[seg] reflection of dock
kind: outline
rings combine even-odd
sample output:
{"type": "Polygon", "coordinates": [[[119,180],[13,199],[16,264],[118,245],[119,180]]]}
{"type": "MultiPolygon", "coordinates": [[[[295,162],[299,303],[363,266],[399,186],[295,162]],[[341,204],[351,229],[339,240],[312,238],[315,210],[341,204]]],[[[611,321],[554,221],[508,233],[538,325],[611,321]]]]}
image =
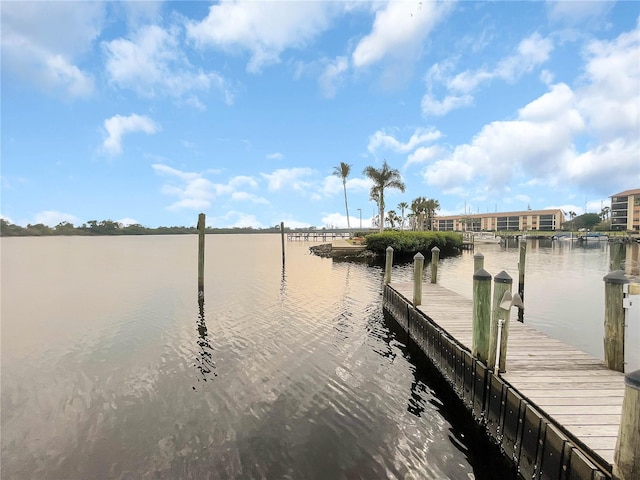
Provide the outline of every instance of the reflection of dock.
{"type": "Polygon", "coordinates": [[[335,239],[347,239],[351,237],[351,232],[347,231],[312,230],[309,231],[287,232],[287,240],[290,241],[331,241],[335,239]]]}
{"type": "Polygon", "coordinates": [[[511,322],[506,360],[506,373],[495,374],[471,355],[473,306],[471,301],[436,284],[426,283],[422,284],[422,306],[412,307],[413,283],[390,283],[384,290],[384,306],[440,371],[476,419],[499,445],[507,457],[513,461],[524,478],[558,479],[562,478],[591,479],[607,478],[611,475],[625,389],[625,375],[606,368],[603,362],[519,322],[511,322]]]}

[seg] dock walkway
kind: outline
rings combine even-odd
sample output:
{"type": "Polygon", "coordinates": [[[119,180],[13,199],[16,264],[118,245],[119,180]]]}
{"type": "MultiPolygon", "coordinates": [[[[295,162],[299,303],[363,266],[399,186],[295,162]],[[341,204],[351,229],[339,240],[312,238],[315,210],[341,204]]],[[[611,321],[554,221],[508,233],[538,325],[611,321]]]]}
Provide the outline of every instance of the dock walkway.
{"type": "MultiPolygon", "coordinates": [[[[385,305],[396,319],[403,316],[402,308],[407,308],[405,328],[429,356],[430,342],[449,342],[443,337],[449,337],[452,344],[458,343],[463,350],[457,358],[451,351],[451,359],[442,357],[442,371],[451,373],[451,377],[462,375],[462,379],[453,378],[447,379],[462,391],[459,395],[475,397],[466,405],[473,410],[475,416],[482,416],[489,432],[498,440],[515,461],[522,473],[532,473],[534,478],[553,478],[542,475],[541,466],[547,469],[566,468],[572,451],[574,457],[583,455],[607,476],[611,472],[618,433],[625,387],[623,374],[606,368],[602,361],[513,319],[510,322],[505,372],[496,377],[490,370],[486,373],[479,407],[472,404],[478,401],[478,396],[465,391],[464,376],[465,363],[469,363],[472,339],[472,300],[432,283],[424,283],[422,289],[422,304],[414,309],[423,315],[414,315],[412,303],[413,282],[392,282],[388,287],[401,297],[385,294],[385,305]],[[434,339],[428,338],[430,334],[424,325],[410,326],[413,316],[423,316],[446,334],[434,339]],[[529,446],[528,462],[518,462],[519,448],[524,452],[527,441],[529,446]],[[510,426],[509,411],[515,409],[518,422],[510,426]],[[510,444],[504,440],[515,427],[510,444]],[[544,450],[541,445],[554,444],[544,450]],[[554,454],[555,459],[545,457],[554,454]]],[[[594,470],[583,478],[603,478],[594,470]]]]}

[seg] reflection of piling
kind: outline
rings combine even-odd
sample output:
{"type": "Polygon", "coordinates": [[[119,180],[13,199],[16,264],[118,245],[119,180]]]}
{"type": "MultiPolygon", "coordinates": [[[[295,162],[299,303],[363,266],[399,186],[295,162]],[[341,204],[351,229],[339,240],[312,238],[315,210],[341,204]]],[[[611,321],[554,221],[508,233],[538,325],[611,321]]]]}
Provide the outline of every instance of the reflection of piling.
{"type": "Polygon", "coordinates": [[[285,243],[284,222],[281,222],[280,225],[281,236],[282,256],[282,264],[284,267],[285,263],[285,243]]]}
{"type": "MultiPolygon", "coordinates": [[[[527,245],[526,239],[522,238],[520,241],[519,250],[519,262],[518,267],[519,275],[518,292],[522,301],[524,302],[525,271],[525,265],[527,245]]],[[[523,322],[524,320],[524,308],[519,306],[518,311],[518,321],[523,322]]]]}
{"type": "Polygon", "coordinates": [[[609,270],[611,271],[622,270],[622,264],[624,249],[624,245],[620,242],[615,242],[611,243],[609,248],[610,252],[610,266],[609,270]]]}
{"type": "Polygon", "coordinates": [[[198,217],[198,226],[197,224],[199,238],[198,247],[198,295],[203,297],[204,293],[204,266],[205,244],[205,219],[206,217],[204,213],[200,213],[198,217]]]}

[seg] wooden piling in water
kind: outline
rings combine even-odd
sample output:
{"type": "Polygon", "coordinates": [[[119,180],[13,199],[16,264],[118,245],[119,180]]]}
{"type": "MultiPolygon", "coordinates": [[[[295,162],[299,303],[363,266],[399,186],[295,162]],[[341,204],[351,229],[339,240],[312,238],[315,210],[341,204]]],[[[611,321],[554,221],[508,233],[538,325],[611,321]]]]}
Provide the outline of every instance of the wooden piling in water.
{"type": "Polygon", "coordinates": [[[198,222],[197,226],[198,232],[198,294],[201,298],[204,294],[204,269],[205,247],[205,231],[206,217],[204,213],[200,213],[198,217],[198,222]]]}
{"type": "Polygon", "coordinates": [[[414,257],[414,278],[413,301],[413,306],[422,305],[422,281],[424,261],[424,257],[419,251],[414,257]]]}
{"type": "Polygon", "coordinates": [[[640,478],[640,437],[640,369],[630,373],[625,376],[625,391],[623,401],[619,433],[618,434],[614,457],[613,474],[614,479],[619,480],[634,480],[640,478]]]}
{"type": "Polygon", "coordinates": [[[616,270],[603,277],[605,284],[605,308],[604,331],[604,359],[607,367],[620,372],[624,372],[624,357],[625,313],[623,305],[624,292],[623,294],[624,284],[629,283],[629,281],[621,270],[616,270]]]}
{"type": "MultiPolygon", "coordinates": [[[[527,240],[521,237],[519,247],[519,256],[518,271],[519,275],[518,288],[518,293],[522,301],[524,302],[525,273],[525,265],[527,246],[527,240]]],[[[524,308],[519,306],[518,311],[518,321],[524,322],[524,308]]]]}
{"type": "Polygon", "coordinates": [[[389,284],[391,281],[391,273],[393,261],[393,249],[390,245],[386,249],[385,267],[384,284],[389,284]]]}
{"type": "Polygon", "coordinates": [[[488,360],[488,367],[493,370],[496,365],[496,356],[498,344],[498,321],[503,319],[502,336],[500,343],[500,349],[499,370],[502,372],[506,371],[506,362],[507,344],[509,327],[510,307],[504,310],[501,305],[505,292],[511,293],[513,279],[504,270],[494,277],[494,282],[492,306],[492,313],[490,325],[490,338],[488,360]]]}
{"type": "Polygon", "coordinates": [[[282,262],[283,268],[285,265],[285,237],[284,226],[284,222],[281,222],[280,225],[281,236],[282,256],[282,262]]]}
{"type": "Polygon", "coordinates": [[[472,355],[486,364],[488,361],[490,340],[491,306],[491,275],[482,268],[481,268],[473,274],[473,317],[472,340],[472,355]]]}
{"type": "Polygon", "coordinates": [[[431,283],[437,283],[437,277],[439,257],[440,249],[436,246],[431,249],[432,256],[431,263],[431,283]]]}

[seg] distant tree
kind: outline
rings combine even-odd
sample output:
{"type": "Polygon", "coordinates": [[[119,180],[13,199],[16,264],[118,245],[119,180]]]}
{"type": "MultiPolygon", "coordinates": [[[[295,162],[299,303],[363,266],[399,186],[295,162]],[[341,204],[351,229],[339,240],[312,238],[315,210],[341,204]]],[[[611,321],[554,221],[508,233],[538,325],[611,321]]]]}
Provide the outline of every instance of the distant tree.
{"type": "Polygon", "coordinates": [[[414,229],[420,231],[424,230],[424,226],[426,221],[427,211],[427,198],[421,196],[414,199],[411,204],[411,211],[413,212],[415,219],[414,229]]]}
{"type": "Polygon", "coordinates": [[[403,201],[398,204],[397,208],[400,209],[401,213],[401,230],[404,230],[405,222],[405,209],[408,209],[409,207],[408,203],[403,201]]]}
{"type": "Polygon", "coordinates": [[[575,229],[580,229],[582,228],[591,229],[600,222],[600,215],[595,213],[585,213],[585,214],[575,217],[573,221],[575,229]]]}
{"type": "MultiPolygon", "coordinates": [[[[404,192],[406,187],[398,170],[390,168],[385,159],[382,166],[379,170],[372,166],[367,166],[363,172],[373,183],[371,190],[371,196],[378,199],[379,217],[381,220],[385,218],[384,211],[385,207],[384,196],[385,189],[394,188],[404,192]]],[[[379,231],[384,232],[384,221],[380,221],[379,231]]]]}
{"type": "Polygon", "coordinates": [[[347,195],[346,182],[351,170],[351,165],[344,163],[346,162],[341,162],[339,166],[334,167],[334,171],[333,174],[341,178],[342,180],[344,192],[345,207],[346,211],[348,228],[350,229],[350,221],[348,208],[347,195]]]}
{"type": "Polygon", "coordinates": [[[389,225],[393,230],[398,222],[399,224],[400,218],[394,210],[391,210],[387,212],[386,221],[389,225]]]}
{"type": "Polygon", "coordinates": [[[440,209],[440,205],[438,200],[432,199],[428,199],[426,203],[427,219],[427,224],[428,230],[433,230],[433,223],[435,216],[435,212],[440,209]]]}
{"type": "Polygon", "coordinates": [[[610,211],[610,207],[606,206],[604,207],[603,207],[600,213],[600,217],[603,222],[607,219],[610,211]]]}

